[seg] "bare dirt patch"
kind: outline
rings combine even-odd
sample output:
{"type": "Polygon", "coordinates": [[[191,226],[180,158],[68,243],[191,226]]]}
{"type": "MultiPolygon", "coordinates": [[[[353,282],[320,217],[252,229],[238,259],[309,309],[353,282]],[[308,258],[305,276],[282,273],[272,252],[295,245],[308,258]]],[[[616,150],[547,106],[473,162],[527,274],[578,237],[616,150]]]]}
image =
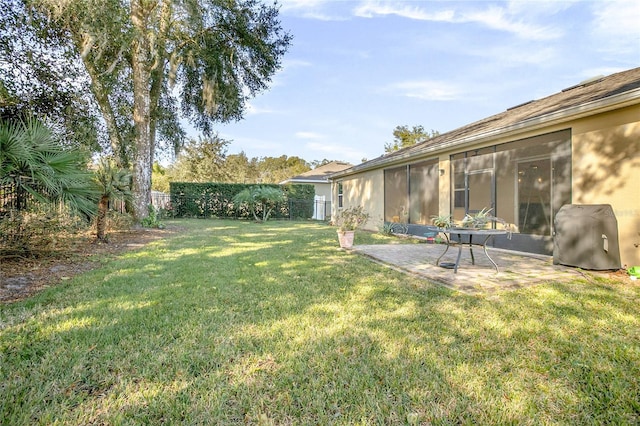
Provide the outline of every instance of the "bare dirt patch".
{"type": "Polygon", "coordinates": [[[97,268],[100,264],[100,259],[142,247],[150,242],[176,234],[180,230],[176,227],[169,227],[165,229],[149,229],[143,228],[109,233],[109,243],[97,242],[94,236],[88,234],[78,236],[65,242],[60,250],[37,257],[0,257],[0,304],[18,301],[29,297],[46,288],[63,282],[78,274],[97,268]]]}

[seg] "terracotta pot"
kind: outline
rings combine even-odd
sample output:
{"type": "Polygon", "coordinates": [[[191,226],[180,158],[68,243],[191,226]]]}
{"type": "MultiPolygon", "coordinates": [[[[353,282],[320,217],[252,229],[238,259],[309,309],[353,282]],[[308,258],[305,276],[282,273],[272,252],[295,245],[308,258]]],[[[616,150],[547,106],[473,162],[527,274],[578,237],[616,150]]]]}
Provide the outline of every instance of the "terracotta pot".
{"type": "Polygon", "coordinates": [[[338,230],[337,232],[340,245],[341,248],[352,248],[353,244],[355,231],[342,231],[338,230]]]}

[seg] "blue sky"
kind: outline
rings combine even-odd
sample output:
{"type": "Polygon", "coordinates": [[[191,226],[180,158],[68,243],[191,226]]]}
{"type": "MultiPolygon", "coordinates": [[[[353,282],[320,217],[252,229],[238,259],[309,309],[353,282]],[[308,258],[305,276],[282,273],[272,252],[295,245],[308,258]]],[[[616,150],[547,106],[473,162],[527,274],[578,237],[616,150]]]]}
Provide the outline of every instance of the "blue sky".
{"type": "Polygon", "coordinates": [[[392,130],[399,125],[420,125],[443,133],[525,102],[552,94],[586,79],[640,66],[640,1],[454,1],[280,0],[282,25],[295,37],[283,61],[283,68],[274,78],[270,89],[252,99],[243,121],[218,126],[219,135],[230,141],[228,155],[244,151],[248,157],[297,156],[309,161],[326,159],[348,161],[357,165],[363,158],[372,159],[384,154],[384,144],[393,141],[392,130]]]}

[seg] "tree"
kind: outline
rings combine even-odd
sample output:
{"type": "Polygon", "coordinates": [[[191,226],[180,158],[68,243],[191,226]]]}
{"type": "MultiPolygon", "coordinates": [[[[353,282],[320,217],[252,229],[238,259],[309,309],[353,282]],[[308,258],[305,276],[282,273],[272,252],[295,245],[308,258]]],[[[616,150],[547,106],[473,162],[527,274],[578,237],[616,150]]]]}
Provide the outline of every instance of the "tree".
{"type": "Polygon", "coordinates": [[[216,135],[212,137],[199,138],[198,140],[190,140],[178,157],[175,164],[170,169],[169,174],[170,180],[184,182],[223,182],[227,181],[228,176],[224,166],[225,162],[226,151],[229,141],[223,139],[216,135]]]}
{"type": "Polygon", "coordinates": [[[258,169],[258,160],[255,156],[250,161],[243,150],[238,154],[231,154],[226,157],[224,167],[230,183],[258,183],[259,174],[258,169]]]}
{"type": "Polygon", "coordinates": [[[115,161],[109,158],[102,158],[94,175],[94,181],[99,189],[100,195],[96,220],[96,231],[97,239],[101,241],[106,241],[105,229],[106,227],[106,217],[110,201],[117,199],[127,200],[131,195],[130,191],[131,175],[127,170],[118,167],[115,161]]]}
{"type": "Polygon", "coordinates": [[[283,155],[279,157],[264,157],[258,160],[257,166],[259,175],[258,179],[260,183],[279,183],[289,178],[311,170],[309,164],[304,160],[296,156],[290,157],[283,155]]]}
{"type": "Polygon", "coordinates": [[[325,165],[333,162],[338,160],[329,160],[325,158],[326,159],[320,160],[322,161],[316,160],[314,160],[310,162],[310,166],[314,169],[325,165]]]}
{"type": "Polygon", "coordinates": [[[90,97],[85,96],[89,89],[88,81],[78,60],[74,60],[70,48],[60,41],[65,36],[48,28],[44,20],[29,16],[26,9],[20,0],[5,0],[0,3],[0,93],[0,116],[4,119],[20,119],[30,116],[35,116],[46,125],[55,135],[73,145],[87,147],[94,151],[99,149],[100,138],[98,112],[90,97]]]}
{"type": "Polygon", "coordinates": [[[278,157],[265,157],[248,159],[245,153],[226,155],[226,147],[230,142],[223,139],[216,135],[211,138],[202,138],[198,141],[192,140],[186,145],[174,164],[168,167],[166,174],[168,180],[186,182],[219,182],[242,183],[278,183],[286,179],[310,170],[309,163],[298,157],[289,157],[285,155],[278,157]]]}
{"type": "Polygon", "coordinates": [[[222,1],[218,0],[133,0],[126,2],[115,0],[24,0],[32,16],[44,16],[50,27],[67,36],[66,41],[81,61],[91,82],[91,89],[107,128],[112,149],[124,165],[127,159],[133,164],[133,196],[135,213],[138,219],[145,217],[150,198],[151,172],[155,149],[163,143],[157,143],[158,135],[165,138],[164,144],[176,148],[182,144],[178,110],[206,135],[210,134],[213,123],[241,119],[247,99],[268,87],[271,77],[281,66],[281,60],[292,38],[280,25],[277,5],[267,6],[255,0],[222,1]]]}
{"type": "Polygon", "coordinates": [[[286,179],[310,170],[310,166],[305,160],[298,157],[289,157],[285,155],[278,157],[266,157],[247,159],[246,154],[242,152],[236,156],[231,155],[227,158],[226,167],[227,172],[231,178],[230,182],[236,182],[245,183],[249,182],[260,183],[279,183],[286,179]]]}
{"type": "Polygon", "coordinates": [[[285,201],[285,196],[282,190],[273,187],[259,186],[255,186],[243,190],[234,196],[233,201],[238,204],[247,204],[256,221],[266,222],[268,219],[271,213],[276,207],[277,203],[285,201]],[[262,217],[258,218],[258,212],[261,208],[262,213],[262,217]]]}
{"type": "Polygon", "coordinates": [[[154,162],[152,170],[152,190],[168,193],[170,189],[170,178],[167,173],[167,169],[157,162],[154,162]]]}
{"type": "Polygon", "coordinates": [[[410,130],[408,126],[404,125],[402,126],[398,126],[393,130],[394,142],[385,144],[385,153],[391,153],[407,147],[413,146],[417,143],[430,139],[439,135],[439,132],[434,130],[426,131],[422,125],[413,126],[410,130]]]}
{"type": "Polygon", "coordinates": [[[30,196],[42,203],[62,203],[68,205],[71,209],[91,217],[95,211],[95,202],[97,195],[91,183],[91,175],[86,166],[89,157],[79,149],[66,147],[56,139],[52,132],[38,120],[34,118],[23,120],[0,120],[0,186],[6,185],[14,187],[16,191],[16,210],[24,210],[27,206],[27,201],[30,196]]]}

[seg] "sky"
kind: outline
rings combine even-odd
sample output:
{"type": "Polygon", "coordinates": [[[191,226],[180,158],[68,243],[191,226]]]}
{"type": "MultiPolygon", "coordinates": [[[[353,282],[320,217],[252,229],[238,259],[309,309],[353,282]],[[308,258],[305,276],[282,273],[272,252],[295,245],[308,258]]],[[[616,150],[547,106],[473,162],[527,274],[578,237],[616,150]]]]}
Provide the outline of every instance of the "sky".
{"type": "Polygon", "coordinates": [[[249,157],[297,156],[307,161],[338,160],[356,164],[384,155],[384,145],[393,141],[393,130],[399,125],[418,126],[443,133],[503,111],[518,104],[551,95],[592,77],[606,75],[640,66],[640,1],[446,1],[280,0],[280,17],[283,28],[292,34],[293,40],[269,89],[250,100],[244,119],[238,122],[216,126],[219,136],[230,141],[227,154],[243,152],[249,157]]]}

